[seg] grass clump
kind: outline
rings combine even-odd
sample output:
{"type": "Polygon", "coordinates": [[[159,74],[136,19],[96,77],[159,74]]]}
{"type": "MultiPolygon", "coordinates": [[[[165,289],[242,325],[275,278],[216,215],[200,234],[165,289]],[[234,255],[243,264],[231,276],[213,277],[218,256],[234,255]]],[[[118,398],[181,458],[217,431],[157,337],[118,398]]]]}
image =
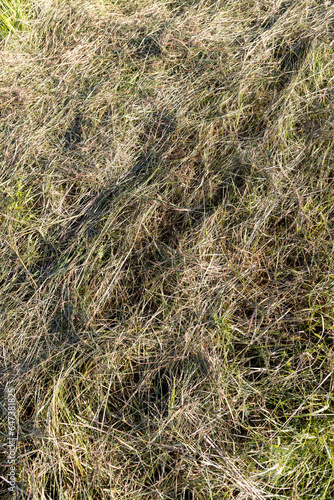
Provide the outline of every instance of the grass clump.
{"type": "Polygon", "coordinates": [[[29,5],[27,1],[23,0],[0,0],[0,39],[6,36],[10,33],[15,31],[24,29],[27,22],[28,18],[29,5]]]}
{"type": "MultiPolygon", "coordinates": [[[[1,376],[3,397],[9,384],[15,387],[20,421],[16,466],[17,497],[36,499],[204,500],[233,499],[325,499],[333,497],[333,346],[334,324],[333,293],[333,83],[334,75],[333,42],[334,10],[330,2],[299,0],[294,2],[248,1],[163,1],[59,0],[35,4],[29,27],[22,37],[19,11],[3,10],[12,24],[1,46],[0,93],[0,252],[1,376]]],[[[1,405],[1,433],[8,439],[6,404],[1,405]]],[[[6,448],[4,444],[1,476],[6,497],[6,448]]]]}

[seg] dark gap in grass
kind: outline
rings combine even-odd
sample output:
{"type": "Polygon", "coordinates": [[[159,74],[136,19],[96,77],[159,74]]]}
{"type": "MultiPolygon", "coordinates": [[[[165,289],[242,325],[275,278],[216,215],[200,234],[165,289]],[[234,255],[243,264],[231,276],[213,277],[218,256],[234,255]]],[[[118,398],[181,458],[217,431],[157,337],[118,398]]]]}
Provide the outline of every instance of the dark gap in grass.
{"type": "MultiPolygon", "coordinates": [[[[241,196],[249,185],[250,189],[256,188],[257,179],[255,175],[252,175],[252,169],[250,165],[241,165],[227,171],[223,171],[221,176],[222,180],[218,182],[213,192],[213,195],[205,199],[206,209],[211,207],[211,208],[216,209],[224,203],[229,202],[233,204],[230,208],[234,211],[234,202],[238,202],[241,196]]],[[[261,189],[265,194],[268,186],[262,184],[261,189]]]]}
{"type": "Polygon", "coordinates": [[[252,168],[250,164],[245,163],[236,159],[231,168],[222,170],[221,175],[222,180],[216,186],[212,196],[205,201],[207,208],[217,209],[224,201],[229,200],[229,201],[238,200],[246,188],[247,182],[250,182],[252,168]]]}
{"type": "Polygon", "coordinates": [[[150,148],[154,148],[169,134],[175,130],[176,123],[174,115],[163,110],[153,112],[151,116],[143,125],[143,132],[139,136],[139,141],[143,142],[144,148],[148,143],[150,148]]]}
{"type": "Polygon", "coordinates": [[[20,296],[20,301],[28,301],[33,294],[34,287],[30,276],[26,269],[25,270],[20,262],[15,265],[14,271],[9,273],[9,277],[10,281],[7,279],[4,281],[9,284],[6,291],[7,297],[7,301],[10,296],[14,297],[16,293],[20,296]],[[23,289],[23,284],[26,286],[23,289]]]}
{"type": "Polygon", "coordinates": [[[183,359],[171,356],[171,360],[161,366],[156,366],[157,360],[152,360],[152,365],[133,364],[130,372],[122,377],[122,379],[116,382],[110,395],[107,404],[107,411],[106,416],[109,422],[119,428],[133,426],[138,429],[143,425],[155,426],[156,419],[167,418],[171,394],[173,386],[173,380],[179,380],[187,376],[191,373],[194,381],[202,382],[206,379],[209,369],[208,361],[199,353],[190,354],[183,359]]]}
{"type": "Polygon", "coordinates": [[[208,200],[208,203],[215,209],[221,205],[225,199],[228,193],[228,191],[227,186],[225,182],[220,182],[216,188],[215,190],[212,198],[208,200]]]}
{"type": "Polygon", "coordinates": [[[283,40],[278,41],[277,47],[274,51],[273,57],[278,65],[278,75],[275,86],[279,91],[283,90],[288,85],[291,80],[293,73],[297,72],[301,66],[307,55],[310,43],[308,39],[299,35],[294,41],[289,43],[283,40]]]}
{"type": "Polygon", "coordinates": [[[289,253],[285,260],[284,264],[288,269],[301,270],[307,270],[311,268],[314,263],[314,259],[312,254],[305,248],[300,248],[296,247],[293,251],[289,253]]]}
{"type": "Polygon", "coordinates": [[[229,186],[233,185],[242,193],[246,186],[246,181],[250,174],[252,168],[250,163],[246,163],[240,159],[236,158],[230,171],[228,174],[226,181],[229,186]]]}
{"type": "Polygon", "coordinates": [[[302,336],[309,340],[313,345],[321,344],[331,349],[334,345],[334,329],[323,323],[321,315],[315,315],[311,320],[302,322],[298,325],[302,336]]]}
{"type": "Polygon", "coordinates": [[[287,236],[291,237],[291,233],[294,229],[296,224],[298,214],[298,210],[294,210],[290,209],[288,213],[283,212],[281,216],[272,217],[272,221],[270,225],[270,229],[275,230],[275,228],[278,233],[282,233],[287,236]]]}
{"type": "Polygon", "coordinates": [[[244,313],[246,317],[246,318],[250,320],[250,319],[255,317],[256,315],[257,309],[255,308],[246,306],[245,310],[244,308],[244,313]]]}
{"type": "MultiPolygon", "coordinates": [[[[91,498],[95,500],[106,500],[106,496],[102,493],[95,489],[93,489],[93,491],[91,493],[91,498]]],[[[105,485],[108,487],[111,485],[107,484],[105,485]]],[[[105,489],[107,489],[106,487],[105,489]]]]}
{"type": "Polygon", "coordinates": [[[265,18],[262,22],[258,23],[259,22],[254,23],[255,28],[256,27],[260,27],[265,31],[270,29],[275,25],[278,20],[280,16],[279,15],[269,16],[265,18]]]}
{"type": "Polygon", "coordinates": [[[22,423],[28,424],[32,423],[32,420],[36,410],[36,406],[35,401],[32,395],[31,395],[27,398],[25,398],[24,404],[24,408],[20,413],[20,421],[22,421],[22,423]]]}
{"type": "Polygon", "coordinates": [[[271,14],[264,18],[263,20],[259,21],[255,20],[250,24],[252,27],[259,28],[259,27],[266,31],[272,28],[283,14],[285,14],[288,9],[293,5],[293,2],[289,1],[285,1],[287,2],[282,2],[279,6],[278,11],[273,15],[271,14]]]}
{"type": "MultiPolygon", "coordinates": [[[[150,287],[150,280],[157,280],[159,277],[158,271],[152,264],[148,263],[143,265],[139,263],[135,264],[134,259],[130,259],[127,263],[124,269],[126,278],[121,280],[120,286],[125,290],[126,290],[127,306],[132,309],[137,306],[141,305],[146,295],[146,287],[150,287]]],[[[145,312],[153,315],[158,309],[160,304],[156,304],[152,296],[146,303],[145,312]]]]}
{"type": "Polygon", "coordinates": [[[175,468],[175,464],[173,459],[171,459],[170,454],[164,454],[164,455],[159,461],[159,462],[163,461],[163,463],[158,463],[154,469],[153,473],[145,480],[145,486],[151,486],[155,485],[159,483],[161,488],[161,483],[166,480],[167,476],[171,474],[175,468]]]}
{"type": "Polygon", "coordinates": [[[41,243],[40,254],[42,254],[40,258],[39,258],[28,268],[36,283],[41,284],[49,277],[54,269],[56,264],[58,260],[59,255],[57,249],[52,242],[45,241],[41,243]]]}
{"type": "MultiPolygon", "coordinates": [[[[138,392],[130,406],[130,412],[132,423],[142,423],[142,421],[151,421],[152,417],[165,418],[168,416],[168,406],[170,393],[171,373],[168,369],[162,368],[158,372],[152,379],[148,380],[138,392]]],[[[141,374],[141,379],[133,377],[133,389],[136,390],[145,379],[145,375],[141,374]]],[[[129,395],[131,397],[130,392],[129,395]]]]}
{"type": "Polygon", "coordinates": [[[146,36],[142,39],[140,39],[136,40],[136,44],[137,48],[135,53],[137,58],[141,59],[149,57],[156,57],[161,55],[161,47],[159,43],[154,37],[150,36],[146,36]]]}
{"type": "Polygon", "coordinates": [[[125,178],[126,182],[133,181],[130,183],[127,186],[130,190],[148,180],[154,169],[158,164],[158,159],[156,153],[153,149],[149,149],[146,153],[143,153],[139,155],[134,165],[128,173],[125,178]]]}
{"type": "Polygon", "coordinates": [[[242,140],[252,140],[261,139],[263,136],[267,128],[267,124],[266,120],[260,117],[253,113],[249,115],[245,115],[245,119],[243,121],[240,125],[238,132],[238,138],[242,140]]]}
{"type": "Polygon", "coordinates": [[[128,260],[124,267],[124,276],[121,280],[121,285],[122,290],[126,290],[127,300],[127,305],[131,308],[138,306],[145,301],[146,303],[144,310],[145,314],[152,314],[158,310],[163,300],[162,293],[168,296],[169,292],[174,290],[173,280],[177,280],[177,266],[170,267],[170,261],[176,259],[178,254],[178,246],[181,236],[191,227],[191,222],[188,216],[188,213],[178,212],[172,209],[161,207],[158,211],[160,217],[160,221],[156,226],[157,233],[154,238],[154,245],[141,242],[142,247],[137,249],[128,260]],[[166,277],[166,268],[170,269],[169,278],[166,277]]]}
{"type": "MultiPolygon", "coordinates": [[[[214,69],[211,67],[215,66],[216,58],[212,58],[212,55],[207,53],[206,51],[200,51],[193,55],[190,61],[191,66],[189,69],[191,72],[191,76],[194,81],[201,76],[206,75],[210,73],[210,69],[214,69]]],[[[217,93],[213,92],[212,96],[207,96],[202,105],[205,105],[205,103],[214,102],[212,98],[217,93]]]]}
{"type": "Polygon", "coordinates": [[[244,355],[244,364],[247,368],[247,373],[249,373],[251,378],[253,378],[253,374],[252,369],[266,369],[266,361],[263,352],[263,346],[255,346],[245,350],[244,355]]]}
{"type": "Polygon", "coordinates": [[[232,435],[236,438],[235,441],[239,444],[244,444],[248,442],[250,438],[250,430],[247,426],[251,421],[251,417],[250,419],[246,419],[245,424],[246,425],[243,425],[239,423],[234,425],[231,429],[231,435],[232,435]]]}
{"type": "Polygon", "coordinates": [[[194,500],[194,495],[192,491],[190,489],[186,488],[181,493],[177,494],[177,500],[194,500]]]}
{"type": "Polygon", "coordinates": [[[54,475],[50,473],[48,473],[47,475],[46,473],[45,484],[45,493],[47,500],[59,500],[62,498],[59,493],[59,489],[57,484],[56,484],[54,475]]]}
{"type": "MultiPolygon", "coordinates": [[[[190,8],[195,6],[199,4],[201,0],[173,0],[166,3],[166,6],[168,10],[172,10],[175,15],[180,15],[184,13],[190,8]]],[[[207,3],[212,3],[212,0],[209,2],[207,3]]]]}
{"type": "Polygon", "coordinates": [[[79,112],[75,117],[73,122],[70,128],[65,132],[64,139],[64,149],[70,151],[74,150],[78,144],[82,141],[82,120],[83,120],[82,116],[79,112]]]}
{"type": "Polygon", "coordinates": [[[168,208],[165,212],[164,217],[165,223],[161,231],[161,234],[158,241],[164,244],[168,245],[168,247],[174,250],[177,249],[180,239],[186,230],[190,228],[190,223],[188,215],[186,212],[178,212],[172,209],[168,210],[168,208]]]}
{"type": "Polygon", "coordinates": [[[261,270],[256,273],[256,282],[263,287],[269,285],[271,280],[270,275],[268,275],[268,271],[264,270],[261,271],[261,270]]]}
{"type": "Polygon", "coordinates": [[[292,45],[284,44],[274,53],[274,58],[280,61],[279,70],[283,73],[290,73],[298,70],[301,65],[307,54],[307,50],[309,46],[309,42],[305,40],[300,40],[292,45]]]}
{"type": "Polygon", "coordinates": [[[286,0],[288,1],[283,1],[279,6],[278,15],[280,15],[280,16],[287,12],[288,9],[294,4],[294,0],[286,0]]]}
{"type": "MultiPolygon", "coordinates": [[[[90,238],[96,236],[98,233],[99,222],[104,214],[109,212],[114,205],[117,198],[123,195],[127,192],[131,193],[136,187],[146,183],[153,172],[156,164],[153,160],[152,150],[147,153],[139,155],[133,167],[120,179],[114,182],[99,193],[88,197],[88,204],[86,197],[84,200],[84,206],[89,205],[83,214],[82,201],[77,210],[78,214],[77,218],[73,220],[67,228],[59,228],[58,235],[57,248],[59,249],[59,243],[63,243],[63,258],[69,259],[70,255],[66,254],[66,248],[69,249],[71,242],[78,237],[78,232],[84,229],[85,234],[90,238]]],[[[77,196],[76,189],[74,185],[68,195],[77,196]]],[[[73,258],[77,253],[78,249],[72,248],[73,258]]],[[[154,182],[153,178],[150,183],[154,182]]]]}
{"type": "Polygon", "coordinates": [[[84,318],[76,310],[73,304],[68,303],[58,307],[56,312],[54,312],[52,317],[48,324],[49,337],[48,342],[55,348],[62,346],[76,346],[80,342],[80,338],[78,332],[84,328],[85,324],[84,318]]]}
{"type": "Polygon", "coordinates": [[[226,90],[229,88],[229,84],[227,82],[225,78],[221,78],[220,79],[218,75],[213,76],[215,77],[208,78],[208,79],[206,83],[207,88],[211,90],[215,95],[220,94],[222,90],[226,90]]]}
{"type": "Polygon", "coordinates": [[[253,306],[253,302],[245,300],[242,300],[238,306],[235,310],[234,315],[237,321],[238,321],[243,318],[244,322],[246,321],[248,325],[250,321],[257,320],[260,315],[260,313],[257,308],[255,303],[253,306]]]}
{"type": "Polygon", "coordinates": [[[157,374],[152,381],[152,386],[154,389],[154,395],[157,397],[154,399],[159,399],[163,400],[167,398],[168,398],[170,391],[170,374],[163,369],[163,370],[157,373],[157,374]]]}
{"type": "Polygon", "coordinates": [[[132,37],[127,43],[127,47],[132,57],[139,62],[156,57],[160,57],[162,53],[162,49],[160,44],[159,39],[162,33],[162,29],[155,30],[154,34],[148,34],[144,28],[140,28],[136,36],[132,37]]]}
{"type": "Polygon", "coordinates": [[[125,375],[115,383],[113,390],[107,401],[107,406],[106,420],[112,422],[117,428],[126,429],[139,428],[146,419],[155,414],[154,409],[161,410],[164,403],[165,394],[161,394],[161,386],[153,386],[149,376],[147,380],[149,367],[133,364],[131,368],[131,372],[125,375]],[[155,408],[152,407],[155,403],[155,408]]]}

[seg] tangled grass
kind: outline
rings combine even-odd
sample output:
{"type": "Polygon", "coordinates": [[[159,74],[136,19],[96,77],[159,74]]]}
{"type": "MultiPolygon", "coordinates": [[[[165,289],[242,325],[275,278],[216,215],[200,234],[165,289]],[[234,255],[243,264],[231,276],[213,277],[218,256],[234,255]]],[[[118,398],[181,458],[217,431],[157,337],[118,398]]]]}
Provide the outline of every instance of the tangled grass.
{"type": "Polygon", "coordinates": [[[0,0],[0,39],[15,31],[24,29],[28,21],[28,18],[30,7],[27,1],[17,0],[0,0]]]}
{"type": "MultiPolygon", "coordinates": [[[[197,500],[334,499],[334,418],[333,384],[334,350],[333,191],[334,9],[332,2],[309,0],[282,1],[230,0],[52,0],[31,3],[29,26],[22,31],[11,20],[0,46],[0,198],[0,287],[2,396],[8,383],[15,386],[20,422],[17,456],[17,498],[42,499],[197,500]]],[[[2,495],[6,498],[6,444],[2,445],[2,495]]],[[[5,443],[8,435],[6,407],[2,404],[1,432],[5,443]]]]}

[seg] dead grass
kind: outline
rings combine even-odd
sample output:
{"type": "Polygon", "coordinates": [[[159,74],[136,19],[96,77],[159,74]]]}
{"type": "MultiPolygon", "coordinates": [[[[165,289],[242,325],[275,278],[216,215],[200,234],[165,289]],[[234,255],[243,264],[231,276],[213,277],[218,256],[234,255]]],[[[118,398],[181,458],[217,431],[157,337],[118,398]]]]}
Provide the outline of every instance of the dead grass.
{"type": "MultiPolygon", "coordinates": [[[[333,465],[333,206],[333,43],[334,9],[332,3],[314,0],[280,1],[161,1],[58,0],[31,3],[29,28],[14,31],[0,41],[1,258],[0,293],[3,392],[10,381],[16,388],[20,418],[17,478],[21,491],[16,498],[47,499],[191,500],[250,499],[328,499],[334,496],[333,465]]],[[[2,407],[1,433],[7,437],[6,409],[2,407]]]]}

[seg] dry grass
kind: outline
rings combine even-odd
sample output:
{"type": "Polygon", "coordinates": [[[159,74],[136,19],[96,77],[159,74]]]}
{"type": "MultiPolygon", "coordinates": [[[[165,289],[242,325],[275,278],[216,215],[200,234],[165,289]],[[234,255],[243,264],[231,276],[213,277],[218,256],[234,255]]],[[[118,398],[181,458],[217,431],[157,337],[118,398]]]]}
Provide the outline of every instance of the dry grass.
{"type": "MultiPolygon", "coordinates": [[[[19,404],[20,428],[17,462],[18,498],[40,499],[195,500],[325,499],[334,498],[333,361],[334,314],[333,307],[333,211],[334,8],[332,2],[309,0],[284,1],[222,0],[156,1],[52,0],[29,3],[29,26],[18,26],[0,42],[1,260],[0,295],[3,391],[10,381],[15,387],[19,404]]],[[[2,406],[1,433],[7,437],[6,408],[2,406]]]]}

